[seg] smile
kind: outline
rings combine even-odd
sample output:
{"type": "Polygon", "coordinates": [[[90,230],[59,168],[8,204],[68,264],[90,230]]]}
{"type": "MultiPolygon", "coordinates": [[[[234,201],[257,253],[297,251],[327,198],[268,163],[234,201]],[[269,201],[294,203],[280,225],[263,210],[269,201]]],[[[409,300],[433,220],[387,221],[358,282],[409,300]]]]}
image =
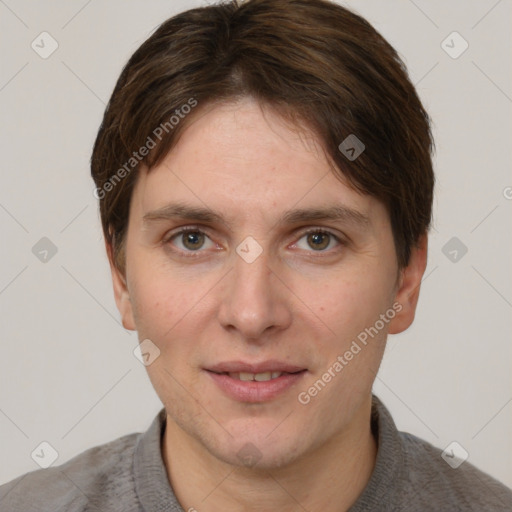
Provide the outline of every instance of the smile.
{"type": "Polygon", "coordinates": [[[254,381],[263,382],[275,379],[286,373],[287,372],[281,372],[277,371],[273,372],[268,371],[254,374],[256,373],[241,372],[237,373],[235,372],[231,372],[228,374],[231,378],[243,381],[254,381]]]}
{"type": "Polygon", "coordinates": [[[277,362],[270,361],[262,364],[249,364],[237,362],[220,364],[204,370],[224,395],[239,402],[254,403],[270,401],[282,395],[301,380],[307,371],[306,369],[277,362]]]}

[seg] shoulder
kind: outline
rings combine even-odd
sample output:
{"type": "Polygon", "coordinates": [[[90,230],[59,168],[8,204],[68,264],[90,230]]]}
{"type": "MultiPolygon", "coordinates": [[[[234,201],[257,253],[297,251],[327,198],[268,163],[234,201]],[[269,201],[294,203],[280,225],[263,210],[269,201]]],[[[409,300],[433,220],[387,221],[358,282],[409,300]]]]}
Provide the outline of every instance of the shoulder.
{"type": "MultiPolygon", "coordinates": [[[[478,469],[466,460],[459,465],[460,459],[451,465],[442,458],[443,451],[424,440],[406,432],[400,432],[405,458],[405,463],[408,477],[405,494],[410,496],[412,501],[420,501],[425,510],[444,509],[470,511],[479,511],[483,510],[494,512],[512,510],[512,490],[484,472],[478,469]]],[[[452,456],[448,456],[446,460],[454,460],[452,456]]],[[[449,455],[454,455],[450,450],[449,455]]]]}
{"type": "Polygon", "coordinates": [[[74,512],[82,512],[88,510],[123,510],[119,497],[134,494],[134,487],[132,466],[134,450],[140,434],[133,433],[104,444],[88,449],[61,465],[29,472],[5,484],[0,487],[0,509],[4,512],[17,512],[22,510],[25,512],[46,510],[74,512]],[[109,501],[113,501],[114,507],[107,506],[109,501]]]}

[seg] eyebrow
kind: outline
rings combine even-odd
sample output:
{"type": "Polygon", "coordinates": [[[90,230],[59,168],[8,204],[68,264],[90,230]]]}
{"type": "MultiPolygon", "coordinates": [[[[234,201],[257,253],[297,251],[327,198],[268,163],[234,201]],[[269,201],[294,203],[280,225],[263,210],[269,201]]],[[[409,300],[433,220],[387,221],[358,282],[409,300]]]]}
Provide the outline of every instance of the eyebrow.
{"type": "MultiPolygon", "coordinates": [[[[340,205],[331,205],[324,207],[297,209],[285,211],[278,220],[278,224],[294,224],[302,222],[317,221],[342,221],[363,228],[370,226],[370,221],[369,217],[359,211],[340,205]]],[[[223,216],[207,207],[201,207],[189,205],[182,203],[171,203],[161,208],[146,213],[143,217],[143,223],[147,224],[153,221],[173,220],[178,219],[215,224],[215,223],[223,225],[229,228],[231,225],[223,216]]]]}

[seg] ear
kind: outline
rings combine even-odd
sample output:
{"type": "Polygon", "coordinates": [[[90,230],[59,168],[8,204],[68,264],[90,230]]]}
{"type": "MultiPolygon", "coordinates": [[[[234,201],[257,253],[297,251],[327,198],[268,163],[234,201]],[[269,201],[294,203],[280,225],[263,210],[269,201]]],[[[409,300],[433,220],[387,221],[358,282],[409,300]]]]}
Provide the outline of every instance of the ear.
{"type": "Polygon", "coordinates": [[[428,237],[426,233],[420,237],[417,245],[412,248],[410,259],[408,266],[401,270],[398,289],[395,299],[401,308],[390,322],[389,327],[389,334],[397,334],[406,330],[413,322],[419,295],[421,282],[427,265],[428,237]]]}
{"type": "Polygon", "coordinates": [[[127,285],[126,277],[117,266],[115,262],[114,253],[112,245],[106,241],[105,244],[110,266],[114,293],[116,304],[121,316],[123,327],[128,330],[136,330],[133,313],[132,305],[127,285]]]}

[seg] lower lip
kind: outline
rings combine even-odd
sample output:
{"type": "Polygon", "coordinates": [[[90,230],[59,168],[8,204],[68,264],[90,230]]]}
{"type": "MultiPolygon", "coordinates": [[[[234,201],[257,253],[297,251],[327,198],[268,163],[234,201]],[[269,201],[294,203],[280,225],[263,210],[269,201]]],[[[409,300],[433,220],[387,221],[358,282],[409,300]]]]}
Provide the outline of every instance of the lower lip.
{"type": "Polygon", "coordinates": [[[302,379],[306,372],[305,370],[300,372],[291,374],[285,374],[277,378],[266,381],[243,381],[233,378],[226,374],[220,374],[209,371],[207,373],[221,389],[227,395],[237,401],[253,403],[269,401],[288,390],[302,379]]]}

